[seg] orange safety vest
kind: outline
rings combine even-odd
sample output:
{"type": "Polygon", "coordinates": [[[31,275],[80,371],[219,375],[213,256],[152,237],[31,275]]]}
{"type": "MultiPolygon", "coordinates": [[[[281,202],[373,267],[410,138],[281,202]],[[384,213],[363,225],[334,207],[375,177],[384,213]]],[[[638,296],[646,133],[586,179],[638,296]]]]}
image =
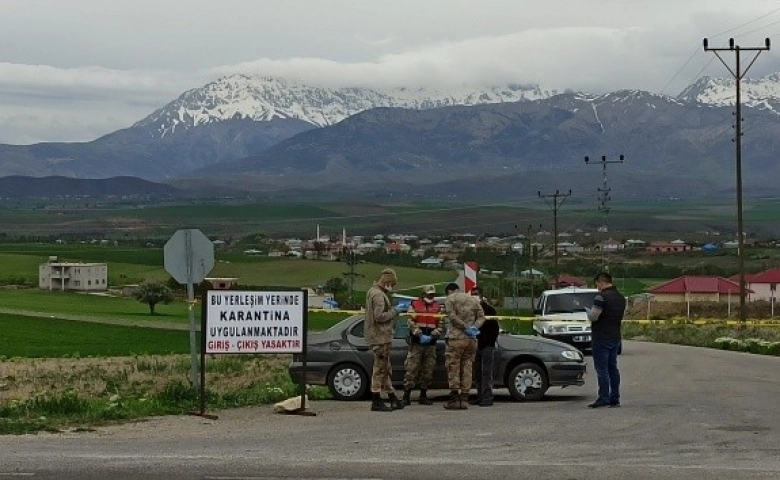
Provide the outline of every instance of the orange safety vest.
{"type": "MultiPolygon", "coordinates": [[[[441,305],[435,301],[429,304],[422,299],[416,299],[411,302],[412,307],[416,313],[433,313],[437,314],[440,313],[441,305]]],[[[415,321],[421,329],[427,328],[431,330],[437,328],[439,321],[439,317],[432,315],[416,315],[415,321]]]]}

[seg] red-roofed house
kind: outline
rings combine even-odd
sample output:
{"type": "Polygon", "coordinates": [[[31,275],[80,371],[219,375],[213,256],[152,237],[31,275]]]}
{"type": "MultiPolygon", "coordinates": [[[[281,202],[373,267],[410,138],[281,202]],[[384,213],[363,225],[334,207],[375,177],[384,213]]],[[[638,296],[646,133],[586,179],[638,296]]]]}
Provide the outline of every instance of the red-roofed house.
{"type": "Polygon", "coordinates": [[[669,243],[663,242],[653,242],[645,249],[651,253],[668,253],[687,252],[692,250],[692,247],[683,241],[681,240],[675,240],[669,243]]]}
{"type": "Polygon", "coordinates": [[[569,275],[559,275],[557,278],[557,285],[556,282],[556,278],[552,278],[549,284],[550,288],[565,288],[570,286],[579,287],[586,287],[586,282],[579,278],[569,275]]]}
{"type": "Polygon", "coordinates": [[[654,295],[656,301],[675,302],[698,301],[716,302],[727,301],[729,295],[739,295],[739,284],[731,280],[722,277],[712,276],[682,276],[651,288],[647,291],[654,295]]]}
{"type": "MultiPolygon", "coordinates": [[[[746,287],[748,290],[748,301],[762,300],[769,301],[773,298],[778,299],[778,293],[776,290],[777,285],[780,285],[780,268],[772,268],[756,274],[745,274],[746,287]]],[[[730,276],[730,280],[738,284],[740,275],[730,276]]]]}

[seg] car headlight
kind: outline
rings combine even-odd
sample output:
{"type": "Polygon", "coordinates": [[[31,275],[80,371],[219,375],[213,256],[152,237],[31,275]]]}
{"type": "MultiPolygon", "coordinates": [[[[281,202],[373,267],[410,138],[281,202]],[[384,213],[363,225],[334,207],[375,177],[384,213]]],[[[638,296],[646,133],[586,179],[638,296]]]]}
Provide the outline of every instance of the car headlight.
{"type": "Polygon", "coordinates": [[[548,325],[546,328],[546,333],[565,333],[567,330],[567,326],[565,325],[548,325]]]}
{"type": "Polygon", "coordinates": [[[582,360],[583,358],[581,352],[580,352],[576,350],[565,350],[561,352],[561,354],[564,358],[571,360],[582,360]]]}

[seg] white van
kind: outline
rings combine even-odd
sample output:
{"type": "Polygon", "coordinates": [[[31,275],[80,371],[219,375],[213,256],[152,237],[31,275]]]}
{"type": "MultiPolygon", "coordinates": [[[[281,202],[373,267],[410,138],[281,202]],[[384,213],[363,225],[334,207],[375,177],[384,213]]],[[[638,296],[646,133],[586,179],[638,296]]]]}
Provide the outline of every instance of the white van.
{"type": "Polygon", "coordinates": [[[594,297],[599,293],[598,289],[590,288],[567,287],[559,289],[543,291],[533,312],[535,316],[533,327],[535,334],[567,343],[576,347],[581,350],[591,350],[591,325],[584,308],[593,306],[594,297]]]}

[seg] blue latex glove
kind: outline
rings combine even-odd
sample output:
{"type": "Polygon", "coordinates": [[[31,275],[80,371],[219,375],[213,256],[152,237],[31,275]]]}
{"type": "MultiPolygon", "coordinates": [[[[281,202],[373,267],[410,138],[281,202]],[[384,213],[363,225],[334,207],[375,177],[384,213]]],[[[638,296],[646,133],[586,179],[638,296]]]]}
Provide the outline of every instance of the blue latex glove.
{"type": "Polygon", "coordinates": [[[419,337],[419,341],[421,345],[427,345],[431,343],[432,337],[433,336],[422,334],[419,337]]]}
{"type": "Polygon", "coordinates": [[[465,330],[466,335],[471,338],[476,338],[480,333],[479,328],[473,325],[468,327],[465,330]]]}
{"type": "Polygon", "coordinates": [[[404,312],[408,310],[411,304],[411,300],[407,299],[400,299],[396,305],[396,310],[400,311],[404,311],[404,312]]]}

